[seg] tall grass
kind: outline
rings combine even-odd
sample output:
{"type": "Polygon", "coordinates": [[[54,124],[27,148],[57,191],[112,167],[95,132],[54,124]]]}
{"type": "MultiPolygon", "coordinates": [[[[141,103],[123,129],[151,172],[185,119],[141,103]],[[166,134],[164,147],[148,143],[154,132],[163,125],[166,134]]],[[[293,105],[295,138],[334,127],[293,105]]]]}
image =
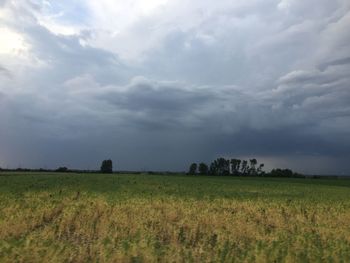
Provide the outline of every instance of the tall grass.
{"type": "Polygon", "coordinates": [[[167,176],[97,175],[49,175],[29,174],[23,175],[9,174],[0,178],[0,262],[7,262],[350,262],[350,182],[345,180],[270,179],[167,176]]]}

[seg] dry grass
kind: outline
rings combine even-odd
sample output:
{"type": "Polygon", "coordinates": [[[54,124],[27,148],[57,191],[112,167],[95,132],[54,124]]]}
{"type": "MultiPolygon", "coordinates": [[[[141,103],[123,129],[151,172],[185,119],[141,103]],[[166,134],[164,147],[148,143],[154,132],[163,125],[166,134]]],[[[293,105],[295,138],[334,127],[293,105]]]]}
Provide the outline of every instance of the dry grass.
{"type": "Polygon", "coordinates": [[[350,262],[350,216],[349,201],[343,200],[336,202],[317,202],[300,199],[279,198],[272,200],[261,198],[231,198],[215,196],[210,199],[178,196],[171,194],[164,194],[152,197],[128,196],[128,198],[112,198],[108,195],[83,191],[64,191],[53,188],[49,190],[22,191],[15,194],[1,193],[0,220],[0,262],[7,262],[350,262]]]}

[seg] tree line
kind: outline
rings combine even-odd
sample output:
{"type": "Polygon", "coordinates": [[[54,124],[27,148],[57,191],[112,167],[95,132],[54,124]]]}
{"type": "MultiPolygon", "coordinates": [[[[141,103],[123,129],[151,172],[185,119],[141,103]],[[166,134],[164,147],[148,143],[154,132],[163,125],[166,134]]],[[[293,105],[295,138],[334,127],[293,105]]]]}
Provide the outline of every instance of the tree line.
{"type": "MultiPolygon", "coordinates": [[[[202,162],[198,164],[196,163],[192,163],[189,168],[187,174],[192,175],[204,175],[227,176],[231,175],[236,176],[257,176],[280,177],[305,177],[303,174],[296,173],[289,169],[273,169],[272,171],[268,172],[263,171],[264,165],[263,163],[258,163],[257,159],[253,158],[248,160],[232,159],[226,159],[221,157],[216,159],[208,166],[206,163],[202,162]]],[[[9,169],[2,169],[0,166],[0,171],[20,171],[27,172],[31,171],[42,172],[58,172],[62,173],[66,172],[93,173],[113,173],[113,164],[112,160],[108,159],[109,160],[103,160],[100,167],[100,170],[73,170],[66,167],[60,167],[56,170],[44,169],[29,169],[25,168],[9,169]]],[[[164,172],[157,172],[149,171],[148,174],[164,174],[164,172]]],[[[143,173],[141,172],[130,172],[123,172],[126,173],[143,173]]],[[[171,172],[167,172],[168,174],[172,174],[171,172]]]]}
{"type": "MultiPolygon", "coordinates": [[[[103,160],[101,164],[99,172],[104,173],[113,173],[113,164],[112,160],[108,159],[109,160],[103,160]]],[[[66,167],[60,167],[54,171],[59,172],[69,172],[72,170],[70,170],[66,167]]]]}
{"type": "Polygon", "coordinates": [[[192,163],[189,168],[187,174],[192,175],[206,175],[227,176],[231,175],[236,176],[261,176],[284,177],[302,177],[302,175],[295,173],[289,169],[273,169],[271,172],[267,173],[263,171],[264,165],[263,163],[258,163],[257,159],[253,158],[248,160],[234,159],[227,159],[220,157],[210,163],[209,167],[206,163],[202,162],[198,164],[196,163],[192,163]]]}

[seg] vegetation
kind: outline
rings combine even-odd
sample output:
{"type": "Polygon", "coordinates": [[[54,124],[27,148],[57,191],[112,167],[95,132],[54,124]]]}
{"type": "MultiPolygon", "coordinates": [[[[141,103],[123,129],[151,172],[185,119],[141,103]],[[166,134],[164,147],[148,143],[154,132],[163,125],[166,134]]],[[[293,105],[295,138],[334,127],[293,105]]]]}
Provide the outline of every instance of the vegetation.
{"type": "MultiPolygon", "coordinates": [[[[210,164],[210,168],[204,163],[200,163],[198,166],[198,174],[203,175],[217,175],[222,176],[226,175],[243,176],[257,176],[280,177],[305,177],[302,175],[294,172],[289,169],[274,169],[269,173],[265,173],[263,170],[264,164],[262,163],[258,165],[258,161],[254,158],[249,160],[231,159],[226,159],[221,157],[215,160],[210,164]]],[[[193,162],[190,166],[188,174],[192,175],[197,174],[197,164],[193,162]]]]}
{"type": "Polygon", "coordinates": [[[207,175],[209,171],[209,169],[207,165],[208,164],[203,163],[200,163],[198,167],[199,174],[203,175],[207,175]]]}
{"type": "Polygon", "coordinates": [[[70,170],[66,167],[60,167],[56,169],[56,172],[67,172],[70,170]]]}
{"type": "Polygon", "coordinates": [[[188,176],[98,174],[42,173],[16,173],[0,172],[0,262],[266,262],[350,262],[350,180],[323,179],[275,178],[208,176],[188,176]]]}
{"type": "Polygon", "coordinates": [[[102,173],[112,173],[113,171],[113,167],[112,160],[104,160],[101,165],[101,168],[100,169],[102,173]]]}
{"type": "Polygon", "coordinates": [[[294,173],[292,170],[288,169],[273,169],[269,174],[269,176],[274,177],[302,177],[302,175],[297,173],[294,173]]]}
{"type": "Polygon", "coordinates": [[[197,173],[197,164],[196,163],[192,163],[190,166],[188,174],[193,175],[197,173]]]}

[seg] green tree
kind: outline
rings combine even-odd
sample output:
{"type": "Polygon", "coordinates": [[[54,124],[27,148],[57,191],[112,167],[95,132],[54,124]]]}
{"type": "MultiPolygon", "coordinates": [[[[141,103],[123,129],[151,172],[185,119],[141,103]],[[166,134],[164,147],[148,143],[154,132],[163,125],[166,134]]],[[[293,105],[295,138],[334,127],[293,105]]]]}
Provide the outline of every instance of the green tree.
{"type": "Polygon", "coordinates": [[[253,159],[248,160],[250,161],[250,165],[249,174],[251,175],[255,175],[256,173],[256,169],[257,161],[255,158],[253,159]]]}
{"type": "Polygon", "coordinates": [[[66,167],[60,167],[55,170],[57,172],[68,172],[68,168],[66,167]]]}
{"type": "Polygon", "coordinates": [[[197,164],[196,163],[192,163],[189,168],[189,170],[188,174],[193,175],[195,175],[197,171],[197,164]]]}
{"type": "Polygon", "coordinates": [[[238,174],[239,174],[241,162],[243,162],[239,159],[237,159],[237,164],[236,169],[238,174]]]}
{"type": "Polygon", "coordinates": [[[229,165],[230,167],[230,161],[225,159],[226,158],[220,158],[218,159],[219,169],[219,174],[222,175],[229,175],[230,170],[229,165]]]}
{"type": "Polygon", "coordinates": [[[198,170],[201,175],[205,175],[208,174],[209,170],[208,165],[204,163],[200,163],[198,167],[198,170]]]}
{"type": "Polygon", "coordinates": [[[230,169],[230,161],[225,159],[226,158],[219,158],[217,159],[211,163],[210,168],[210,174],[215,175],[229,175],[230,169]]]}
{"type": "Polygon", "coordinates": [[[101,168],[100,169],[102,173],[112,173],[113,171],[113,167],[112,160],[104,160],[101,165],[101,168]]]}
{"type": "Polygon", "coordinates": [[[233,175],[239,175],[240,173],[240,168],[241,160],[239,159],[231,159],[230,163],[231,165],[231,170],[233,175]]]}
{"type": "Polygon", "coordinates": [[[257,171],[258,175],[263,175],[265,172],[261,169],[263,169],[264,165],[265,164],[261,163],[258,168],[257,171]]]}
{"type": "Polygon", "coordinates": [[[294,177],[296,175],[292,170],[288,169],[282,169],[276,168],[278,169],[273,169],[269,174],[269,176],[276,177],[294,177]]]}
{"type": "Polygon", "coordinates": [[[218,175],[218,167],[216,159],[215,161],[213,161],[210,165],[209,170],[209,174],[212,175],[218,175]]]}
{"type": "Polygon", "coordinates": [[[247,175],[248,169],[249,169],[248,162],[247,160],[243,160],[242,163],[241,167],[241,171],[243,175],[247,175]]]}

